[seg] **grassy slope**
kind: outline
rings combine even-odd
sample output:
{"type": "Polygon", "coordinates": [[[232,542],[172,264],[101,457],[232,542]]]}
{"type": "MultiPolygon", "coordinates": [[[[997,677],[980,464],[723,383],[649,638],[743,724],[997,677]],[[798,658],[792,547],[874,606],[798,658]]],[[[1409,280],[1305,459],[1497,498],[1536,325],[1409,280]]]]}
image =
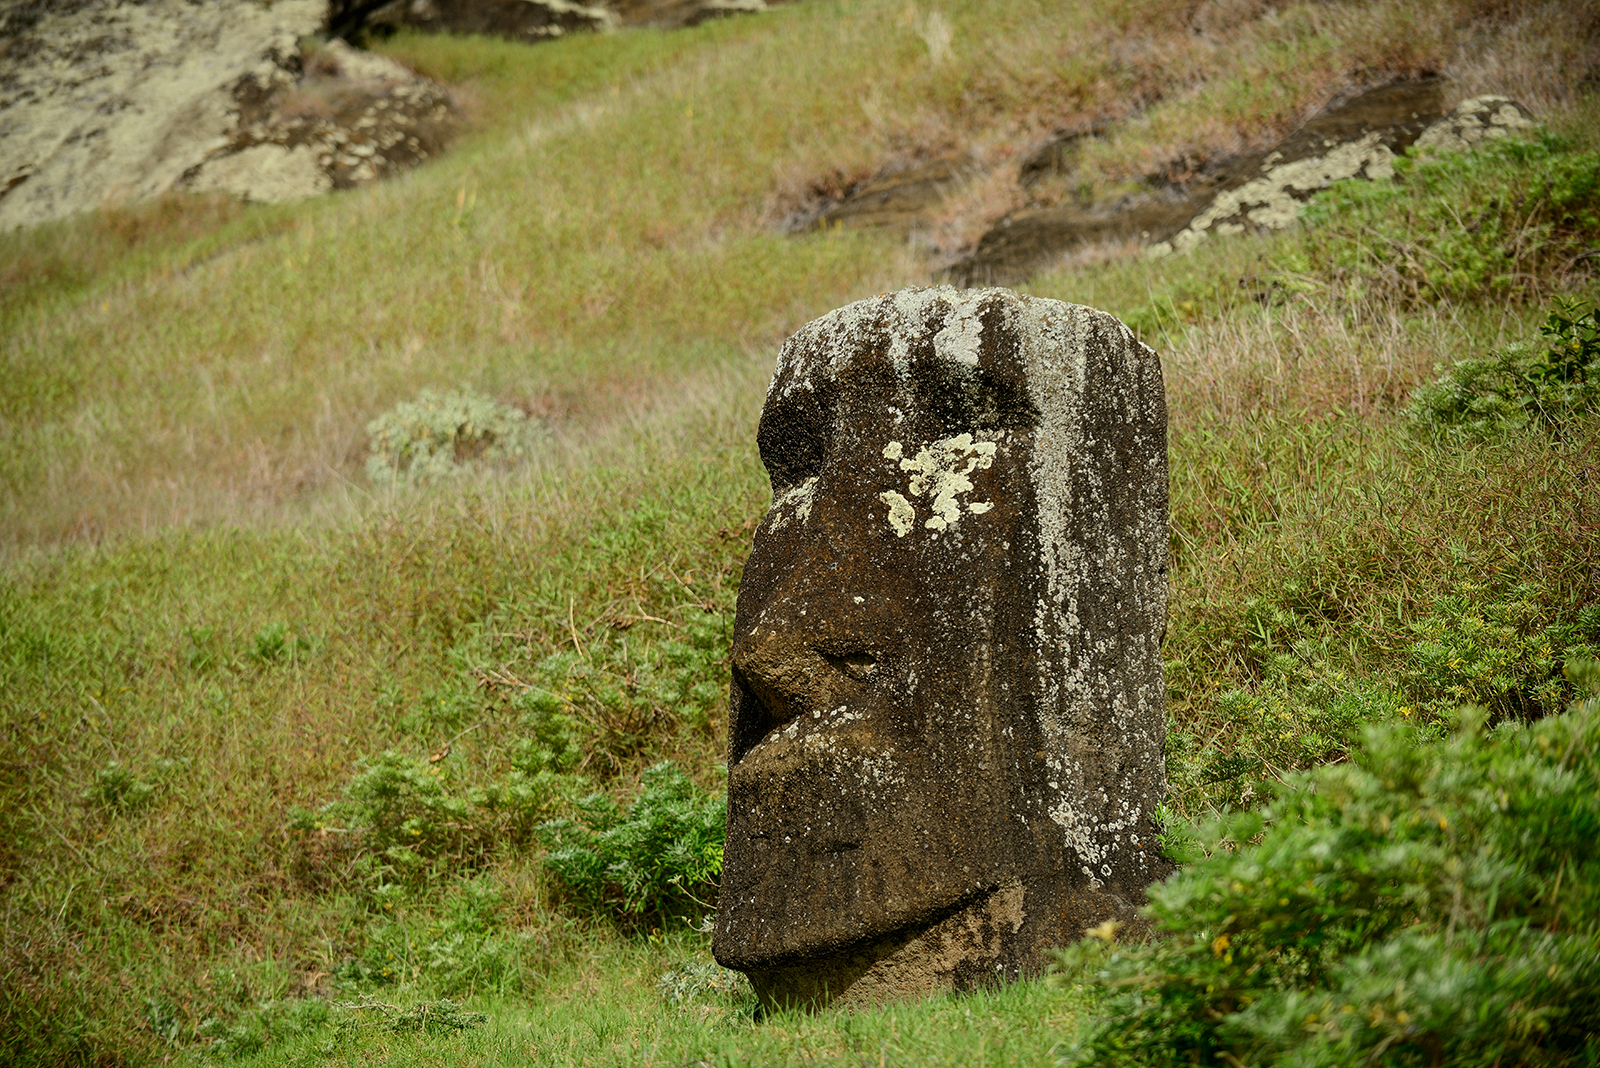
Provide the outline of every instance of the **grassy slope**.
{"type": "MultiPolygon", "coordinates": [[[[338,835],[291,834],[288,812],[338,797],[360,760],[390,748],[435,764],[458,793],[505,776],[507,747],[528,727],[514,697],[564,651],[627,679],[676,639],[699,680],[722,683],[715,628],[726,628],[750,527],[765,505],[765,481],[750,444],[765,360],[785,330],[847,299],[927,277],[910,252],[874,235],[773,236],[763,221],[810,180],[958,144],[1000,159],[1038,131],[1142,93],[1154,106],[1098,160],[1108,185],[1205,144],[1261,137],[1360,72],[1444,67],[1470,87],[1491,71],[1575,131],[1593,114],[1544,64],[1580,48],[1561,27],[1586,9],[1560,4],[1506,28],[1465,4],[1303,6],[1237,27],[1226,50],[1159,5],[1088,8],[1077,23],[1025,4],[947,7],[952,54],[936,63],[928,14],[901,4],[809,4],[674,35],[630,34],[524,49],[487,42],[400,39],[397,55],[467,87],[481,128],[437,165],[379,189],[282,209],[137,207],[2,240],[14,271],[1,297],[6,571],[0,594],[0,668],[5,750],[0,768],[0,1017],[16,1058],[108,1061],[266,1045],[267,1061],[553,1058],[605,1062],[822,1058],[902,1061],[1040,1059],[1080,1009],[1039,987],[834,1020],[750,1025],[724,997],[669,1009],[650,990],[659,971],[704,957],[703,944],[682,933],[642,944],[564,920],[527,843],[449,852],[402,878],[338,835]],[[422,386],[467,384],[554,414],[559,443],[522,475],[376,495],[359,478],[362,422],[422,386]],[[452,993],[492,1020],[455,1038],[391,1036],[356,1010],[287,1040],[296,995],[409,1003],[452,993]],[[493,888],[459,981],[433,961],[468,912],[469,886],[493,888]],[[399,986],[369,986],[328,973],[393,943],[413,970],[399,986]]],[[[1525,690],[1543,669],[1538,637],[1591,601],[1593,485],[1581,480],[1595,430],[1471,446],[1426,444],[1397,415],[1398,404],[1435,364],[1531,333],[1553,284],[1447,304],[1340,301],[1317,289],[1262,303],[1221,298],[1297,270],[1298,236],[1215,244],[1186,261],[1111,260],[1038,279],[1034,292],[1097,304],[1140,322],[1165,355],[1174,421],[1173,805],[1188,813],[1247,797],[1253,779],[1336,756],[1361,718],[1417,709],[1481,678],[1419,675],[1414,641],[1466,642],[1440,614],[1450,594],[1522,643],[1506,672],[1525,690]]],[[[722,739],[718,711],[598,703],[584,775],[621,795],[650,761],[672,755],[714,789],[722,739]]]]}

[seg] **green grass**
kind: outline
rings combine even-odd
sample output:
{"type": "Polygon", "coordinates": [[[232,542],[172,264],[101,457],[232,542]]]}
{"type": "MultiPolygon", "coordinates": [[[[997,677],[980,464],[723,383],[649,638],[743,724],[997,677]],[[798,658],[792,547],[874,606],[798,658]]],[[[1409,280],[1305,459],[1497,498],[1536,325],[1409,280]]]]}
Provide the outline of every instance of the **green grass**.
{"type": "MultiPolygon", "coordinates": [[[[998,160],[1052,127],[1148,91],[1146,116],[1091,153],[1107,187],[1179,156],[1191,140],[1277,129],[1353,71],[1484,65],[1538,89],[1568,157],[1594,149],[1594,98],[1534,76],[1574,48],[1568,4],[1531,10],[1514,34],[1466,3],[1299,5],[1242,26],[1224,51],[1160,6],[948,5],[951,55],[935,61],[927,12],[901,4],[805,2],[759,18],[537,46],[401,36],[392,54],[461,85],[477,127],[437,163],[378,188],[277,209],[175,201],[116,210],[0,240],[0,466],[0,1051],[15,1064],[257,1063],[1041,1063],[1066,1050],[1100,996],[1035,984],[848,1015],[755,1019],[747,996],[709,970],[706,940],[678,922],[628,933],[546,873],[535,828],[594,791],[631,804],[646,768],[673,759],[703,791],[721,788],[727,634],[748,539],[769,498],[752,437],[771,354],[787,330],[849,299],[927,278],[928,265],[887,237],[840,232],[783,238],[769,224],[816,179],[953,147],[998,160]],[[426,388],[471,390],[534,412],[553,431],[520,466],[413,487],[367,480],[365,423],[426,388]],[[1105,43],[1143,35],[1156,59],[1120,60],[1105,43]],[[689,995],[675,1004],[657,985],[671,971],[689,995]]],[[[1354,752],[1368,723],[1401,719],[1436,738],[1465,699],[1510,722],[1558,711],[1575,695],[1560,668],[1599,639],[1594,412],[1467,437],[1419,433],[1408,398],[1453,363],[1536,338],[1553,297],[1600,298],[1589,260],[1535,257],[1525,279],[1449,291],[1397,286],[1355,228],[1331,223],[1267,239],[1212,241],[1189,258],[1110,258],[1036,278],[1030,290],[1118,312],[1162,352],[1172,413],[1173,604],[1166,645],[1174,819],[1255,805],[1274,783],[1354,752]]],[[[1454,237],[1412,187],[1362,200],[1365,223],[1417,248],[1454,237]]],[[[1504,202],[1539,174],[1511,155],[1452,179],[1451,203],[1504,202]]]]}
{"type": "MultiPolygon", "coordinates": [[[[488,1019],[460,1031],[398,1033],[381,1024],[383,1010],[334,1005],[327,1022],[290,1036],[235,1063],[262,1066],[317,1064],[420,1065],[541,1063],[603,1065],[747,1064],[1036,1065],[1058,1056],[1082,1009],[1083,999],[1033,981],[963,997],[937,997],[921,1004],[885,1006],[838,1018],[779,1016],[753,1020],[747,996],[704,995],[679,1005],[663,1005],[659,976],[705,958],[704,947],[670,937],[621,944],[602,937],[578,959],[552,972],[547,988],[516,998],[488,997],[474,1002],[488,1019]]],[[[294,1025],[286,1020],[276,1025],[285,1032],[294,1025]]]]}

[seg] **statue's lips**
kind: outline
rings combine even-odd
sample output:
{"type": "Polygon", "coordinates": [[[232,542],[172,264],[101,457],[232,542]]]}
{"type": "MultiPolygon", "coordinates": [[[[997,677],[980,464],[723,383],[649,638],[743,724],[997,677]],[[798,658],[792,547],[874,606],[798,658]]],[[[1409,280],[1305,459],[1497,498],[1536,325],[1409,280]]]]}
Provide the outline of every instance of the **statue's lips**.
{"type": "Polygon", "coordinates": [[[840,714],[830,723],[825,716],[811,721],[809,730],[783,728],[774,732],[729,771],[730,839],[745,839],[759,856],[834,855],[859,848],[869,841],[874,823],[885,831],[895,823],[906,780],[903,758],[860,722],[845,722],[840,714]]]}
{"type": "Polygon", "coordinates": [[[803,711],[770,730],[740,761],[740,766],[749,761],[791,760],[801,753],[845,747],[841,751],[865,752],[887,748],[875,740],[868,713],[853,708],[846,703],[833,708],[803,711]]]}

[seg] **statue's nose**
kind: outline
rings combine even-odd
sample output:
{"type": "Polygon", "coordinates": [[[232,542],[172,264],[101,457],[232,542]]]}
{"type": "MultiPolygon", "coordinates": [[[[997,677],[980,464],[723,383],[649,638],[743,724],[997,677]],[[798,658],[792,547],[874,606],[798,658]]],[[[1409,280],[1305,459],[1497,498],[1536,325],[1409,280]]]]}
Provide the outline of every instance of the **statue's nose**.
{"type": "Polygon", "coordinates": [[[762,734],[807,712],[826,711],[850,700],[873,681],[883,656],[878,642],[845,619],[827,618],[822,609],[809,608],[806,616],[772,625],[758,626],[737,643],[732,654],[733,667],[743,685],[762,707],[766,720],[762,734]]]}

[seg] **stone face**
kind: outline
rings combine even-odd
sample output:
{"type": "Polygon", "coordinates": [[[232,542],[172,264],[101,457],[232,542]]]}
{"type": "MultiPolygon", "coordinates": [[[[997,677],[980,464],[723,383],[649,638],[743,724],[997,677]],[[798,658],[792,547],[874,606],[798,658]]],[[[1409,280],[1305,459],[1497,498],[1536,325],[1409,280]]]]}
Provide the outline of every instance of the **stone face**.
{"type": "Polygon", "coordinates": [[[1165,619],[1167,522],[1166,415],[1159,359],[1113,317],[1088,308],[997,291],[932,287],[860,301],[805,326],[782,348],[757,435],[775,495],[744,571],[735,626],[729,768],[729,824],[714,950],[721,963],[746,972],[769,1004],[869,1000],[947,986],[968,987],[1038,970],[1041,952],[1111,917],[1132,923],[1145,885],[1166,873],[1149,815],[1165,795],[1163,689],[1159,646],[1165,619]]]}

